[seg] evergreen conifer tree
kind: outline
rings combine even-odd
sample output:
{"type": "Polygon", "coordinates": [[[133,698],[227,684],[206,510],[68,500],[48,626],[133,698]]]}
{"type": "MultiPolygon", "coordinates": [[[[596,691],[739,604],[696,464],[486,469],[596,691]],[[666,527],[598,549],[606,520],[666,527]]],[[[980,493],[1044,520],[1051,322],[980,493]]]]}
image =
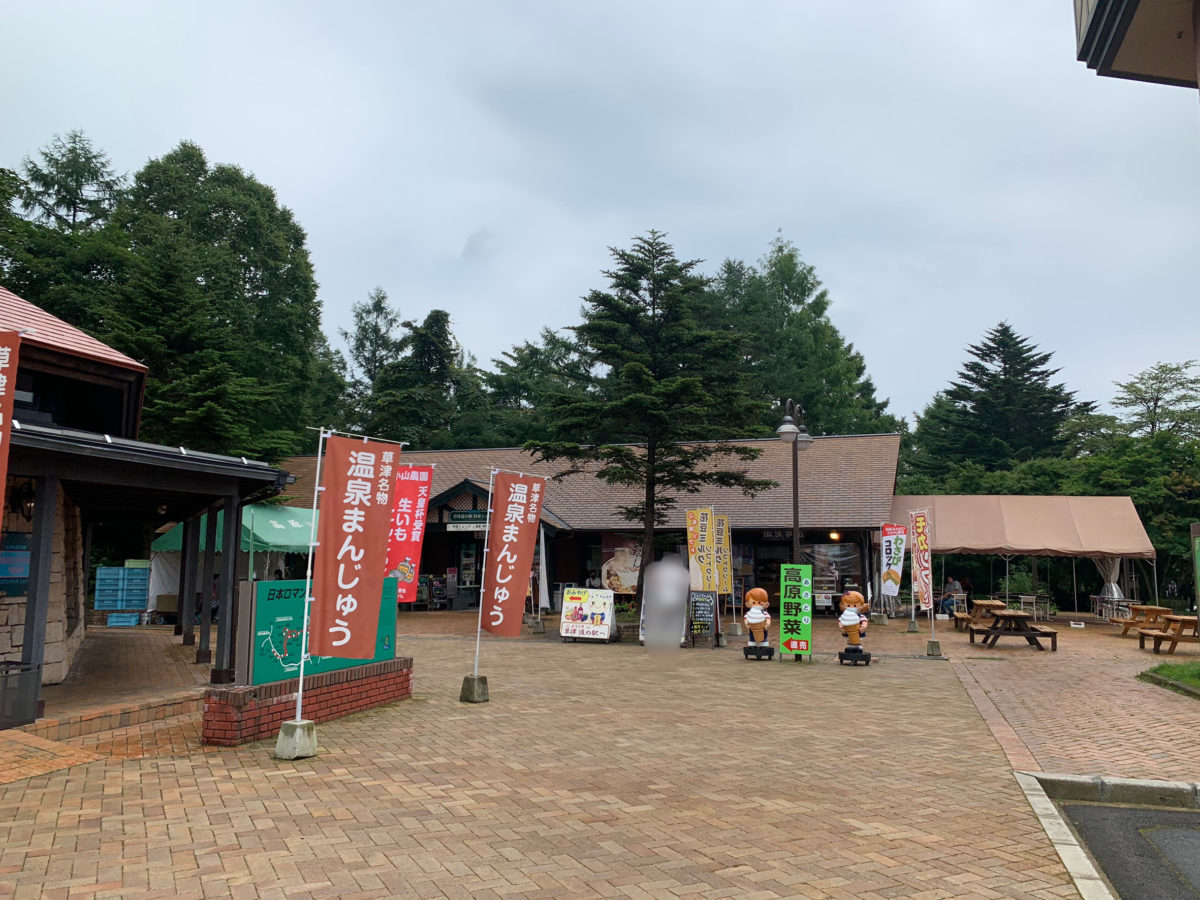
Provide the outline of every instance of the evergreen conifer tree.
{"type": "Polygon", "coordinates": [[[956,380],[933,400],[918,420],[909,463],[915,473],[935,476],[947,473],[957,465],[970,462],[989,472],[1042,456],[1059,455],[1065,447],[1063,427],[1073,415],[1092,412],[1093,404],[1074,401],[1075,394],[1051,379],[1059,370],[1046,367],[1053,353],[1039,351],[1030,340],[1017,334],[1008,323],[1002,322],[987,332],[982,342],[967,348],[971,359],[963,365],[956,380]]]}
{"type": "Polygon", "coordinates": [[[566,463],[560,475],[589,470],[608,483],[641,488],[641,500],[619,509],[627,520],[642,524],[642,569],[653,559],[655,526],[662,523],[680,496],[710,484],[740,488],[750,496],[773,483],[749,478],[735,463],[755,458],[760,452],[725,440],[742,436],[762,417],[763,404],[748,393],[739,340],[708,323],[707,281],[695,272],[699,261],[680,261],[661,232],[651,231],[626,250],[610,248],[616,265],[603,273],[610,283],[608,291],[594,290],[585,297],[582,323],[573,329],[588,374],[576,389],[551,394],[546,400],[547,418],[558,440],[528,442],[525,446],[541,459],[566,463]]]}

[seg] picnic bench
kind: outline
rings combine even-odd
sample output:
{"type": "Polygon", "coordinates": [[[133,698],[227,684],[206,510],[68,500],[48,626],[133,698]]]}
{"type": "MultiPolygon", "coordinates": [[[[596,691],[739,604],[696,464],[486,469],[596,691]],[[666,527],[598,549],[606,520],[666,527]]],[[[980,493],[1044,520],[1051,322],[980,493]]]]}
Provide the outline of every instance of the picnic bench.
{"type": "Polygon", "coordinates": [[[1162,644],[1169,643],[1168,654],[1174,654],[1176,648],[1179,643],[1200,643],[1200,634],[1198,634],[1199,616],[1162,615],[1163,626],[1159,628],[1143,628],[1138,631],[1140,649],[1145,649],[1147,637],[1153,640],[1153,652],[1159,653],[1162,644]]]}
{"type": "Polygon", "coordinates": [[[1040,640],[1049,639],[1052,652],[1057,650],[1057,631],[1046,626],[1038,625],[1032,622],[1032,615],[1020,610],[999,609],[990,611],[992,622],[988,627],[970,626],[970,643],[974,643],[977,636],[982,638],[982,642],[985,647],[994,648],[1000,637],[1020,637],[1040,651],[1044,650],[1040,640]]]}
{"type": "Polygon", "coordinates": [[[978,599],[973,602],[973,608],[971,613],[963,612],[954,612],[953,617],[955,629],[963,632],[973,626],[986,627],[985,614],[993,610],[1006,608],[1004,600],[996,600],[978,599]]]}
{"type": "Polygon", "coordinates": [[[1131,604],[1129,607],[1130,615],[1126,617],[1110,617],[1109,622],[1114,625],[1123,625],[1122,636],[1129,634],[1131,629],[1161,630],[1163,624],[1162,617],[1171,613],[1172,608],[1159,606],[1131,604]]]}

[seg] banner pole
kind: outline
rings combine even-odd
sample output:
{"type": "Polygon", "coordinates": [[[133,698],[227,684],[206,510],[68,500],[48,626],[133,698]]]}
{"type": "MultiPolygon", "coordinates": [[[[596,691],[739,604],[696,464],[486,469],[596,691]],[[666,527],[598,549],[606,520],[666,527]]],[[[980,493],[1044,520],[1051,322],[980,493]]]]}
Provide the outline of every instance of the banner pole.
{"type": "Polygon", "coordinates": [[[320,430],[314,480],[312,515],[310,525],[310,540],[306,567],[304,611],[301,638],[301,650],[295,721],[299,723],[302,719],[302,706],[305,662],[308,655],[308,635],[310,606],[312,602],[313,550],[316,545],[316,528],[320,487],[320,480],[324,443],[327,433],[324,429],[320,430]]]}
{"type": "Polygon", "coordinates": [[[491,520],[495,506],[493,494],[495,475],[498,469],[492,468],[490,472],[488,498],[488,516],[487,531],[485,531],[485,540],[483,562],[483,576],[480,581],[480,594],[479,598],[476,642],[473,675],[478,679],[479,669],[480,644],[482,629],[482,610],[486,591],[488,571],[488,555],[491,520]]]}

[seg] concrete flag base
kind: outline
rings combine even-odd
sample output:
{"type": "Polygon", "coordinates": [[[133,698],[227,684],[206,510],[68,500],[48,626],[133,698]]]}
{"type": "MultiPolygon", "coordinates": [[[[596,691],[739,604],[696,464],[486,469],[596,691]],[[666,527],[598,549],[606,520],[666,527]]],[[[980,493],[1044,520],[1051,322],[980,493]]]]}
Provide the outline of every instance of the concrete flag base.
{"type": "Polygon", "coordinates": [[[282,760],[293,760],[317,756],[317,740],[315,722],[311,720],[290,720],[282,723],[273,757],[282,760]]]}
{"type": "Polygon", "coordinates": [[[460,702],[469,703],[481,703],[489,701],[488,685],[486,676],[475,676],[469,675],[464,677],[460,695],[460,702]]]}
{"type": "Polygon", "coordinates": [[[927,643],[927,651],[926,655],[929,657],[934,657],[938,658],[943,657],[940,648],[940,642],[935,640],[929,640],[927,643]]]}
{"type": "Polygon", "coordinates": [[[908,621],[908,625],[905,633],[919,633],[919,628],[915,620],[911,618],[908,621]]]}

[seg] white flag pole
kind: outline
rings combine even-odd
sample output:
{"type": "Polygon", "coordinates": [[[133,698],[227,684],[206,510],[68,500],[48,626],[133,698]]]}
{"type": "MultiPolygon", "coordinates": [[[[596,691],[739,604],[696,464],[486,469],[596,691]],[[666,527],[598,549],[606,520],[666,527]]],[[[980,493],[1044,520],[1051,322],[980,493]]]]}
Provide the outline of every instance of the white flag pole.
{"type": "Polygon", "coordinates": [[[301,651],[295,721],[300,722],[302,718],[302,705],[305,662],[308,656],[308,637],[310,605],[313,601],[312,592],[313,562],[313,550],[317,546],[316,535],[319,495],[323,489],[320,484],[321,468],[325,438],[330,434],[321,428],[319,439],[315,473],[309,547],[306,569],[303,620],[301,636],[301,651]]]}
{"type": "Polygon", "coordinates": [[[541,620],[541,611],[543,607],[550,608],[549,596],[548,573],[544,526],[539,525],[539,588],[537,602],[537,618],[541,620]]]}
{"type": "Polygon", "coordinates": [[[487,586],[488,572],[490,528],[495,505],[493,495],[495,474],[499,471],[492,467],[489,480],[487,532],[485,530],[485,540],[483,562],[483,576],[480,581],[479,613],[478,618],[473,677],[478,678],[479,670],[479,664],[480,642],[482,630],[482,613],[487,586]]]}

